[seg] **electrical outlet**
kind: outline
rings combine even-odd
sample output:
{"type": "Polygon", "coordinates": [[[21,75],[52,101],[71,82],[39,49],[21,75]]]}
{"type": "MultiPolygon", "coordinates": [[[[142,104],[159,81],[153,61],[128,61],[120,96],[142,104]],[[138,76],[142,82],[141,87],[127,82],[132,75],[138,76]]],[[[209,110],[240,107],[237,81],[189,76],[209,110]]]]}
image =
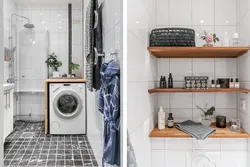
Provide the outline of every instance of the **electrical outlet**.
{"type": "Polygon", "coordinates": [[[240,106],[241,110],[245,111],[246,109],[246,103],[245,99],[240,99],[240,106]]]}

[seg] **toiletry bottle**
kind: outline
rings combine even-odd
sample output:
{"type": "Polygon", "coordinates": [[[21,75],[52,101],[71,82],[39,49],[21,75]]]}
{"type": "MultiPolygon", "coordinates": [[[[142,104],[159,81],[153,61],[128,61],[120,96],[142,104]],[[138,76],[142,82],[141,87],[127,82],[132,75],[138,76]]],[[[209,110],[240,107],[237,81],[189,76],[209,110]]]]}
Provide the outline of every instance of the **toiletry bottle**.
{"type": "Polygon", "coordinates": [[[211,86],[212,88],[216,88],[215,80],[212,80],[211,82],[211,86]]]}
{"type": "Polygon", "coordinates": [[[238,78],[236,78],[235,83],[235,88],[240,88],[240,84],[238,78]]]}
{"type": "Polygon", "coordinates": [[[222,42],[223,43],[222,46],[230,46],[230,41],[229,40],[228,33],[226,31],[225,34],[224,38],[222,42]]]}
{"type": "Polygon", "coordinates": [[[235,88],[235,84],[233,80],[233,78],[230,79],[229,88],[235,88]]]}
{"type": "Polygon", "coordinates": [[[220,84],[219,79],[217,79],[216,86],[216,88],[220,88],[220,84]]]}
{"type": "Polygon", "coordinates": [[[173,82],[172,73],[169,74],[168,83],[168,88],[173,88],[173,82]]]}
{"type": "Polygon", "coordinates": [[[239,45],[239,41],[238,40],[239,36],[238,33],[234,33],[233,36],[233,46],[238,46],[239,45]]]}
{"type": "Polygon", "coordinates": [[[174,119],[171,112],[170,114],[169,112],[168,123],[168,128],[173,128],[174,126],[174,119]]]}
{"type": "Polygon", "coordinates": [[[163,87],[166,88],[167,88],[167,83],[165,75],[163,78],[163,87]]]}
{"type": "Polygon", "coordinates": [[[160,81],[160,88],[164,88],[163,76],[161,76],[160,81]]]}
{"type": "Polygon", "coordinates": [[[163,112],[163,108],[164,107],[160,106],[160,109],[158,113],[158,129],[161,130],[165,129],[166,121],[165,123],[166,119],[165,121],[166,117],[164,110],[163,112]]]}

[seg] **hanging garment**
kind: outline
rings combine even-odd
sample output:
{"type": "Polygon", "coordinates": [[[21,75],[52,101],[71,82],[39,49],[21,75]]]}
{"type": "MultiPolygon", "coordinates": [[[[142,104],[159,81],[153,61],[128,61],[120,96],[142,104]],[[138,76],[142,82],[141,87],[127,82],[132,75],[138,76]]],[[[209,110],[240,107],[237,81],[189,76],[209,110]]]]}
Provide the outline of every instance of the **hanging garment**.
{"type": "Polygon", "coordinates": [[[93,31],[94,23],[94,14],[95,0],[90,0],[90,1],[87,8],[86,13],[85,33],[85,48],[86,66],[86,85],[89,91],[93,91],[93,77],[94,59],[94,38],[94,29],[93,31]]]}
{"type": "Polygon", "coordinates": [[[97,90],[99,90],[101,85],[101,80],[100,69],[103,62],[102,61],[102,57],[98,57],[98,53],[103,53],[103,46],[102,29],[102,6],[99,7],[98,3],[96,3],[96,10],[94,11],[95,13],[96,18],[95,16],[94,36],[95,38],[94,47],[97,49],[97,53],[95,53],[95,59],[94,70],[93,75],[94,73],[93,84],[93,88],[97,90]]]}
{"type": "Polygon", "coordinates": [[[130,140],[129,134],[127,131],[127,167],[138,167],[136,160],[136,159],[133,147],[130,140]]]}
{"type": "Polygon", "coordinates": [[[115,165],[120,166],[120,78],[119,80],[120,71],[119,67],[116,62],[112,60],[108,63],[104,63],[101,68],[101,85],[99,97],[99,103],[98,108],[100,112],[104,114],[104,145],[102,162],[104,167],[112,165],[115,165]]]}

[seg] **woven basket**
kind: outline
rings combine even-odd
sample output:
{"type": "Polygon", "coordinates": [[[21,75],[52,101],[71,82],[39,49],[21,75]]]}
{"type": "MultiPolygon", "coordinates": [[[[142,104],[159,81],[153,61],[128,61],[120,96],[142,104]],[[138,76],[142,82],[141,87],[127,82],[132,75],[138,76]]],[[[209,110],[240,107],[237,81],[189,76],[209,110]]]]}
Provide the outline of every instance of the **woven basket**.
{"type": "Polygon", "coordinates": [[[150,37],[150,46],[175,46],[186,47],[191,46],[195,47],[195,32],[193,29],[183,28],[163,28],[159,29],[156,29],[152,30],[150,37]]]}

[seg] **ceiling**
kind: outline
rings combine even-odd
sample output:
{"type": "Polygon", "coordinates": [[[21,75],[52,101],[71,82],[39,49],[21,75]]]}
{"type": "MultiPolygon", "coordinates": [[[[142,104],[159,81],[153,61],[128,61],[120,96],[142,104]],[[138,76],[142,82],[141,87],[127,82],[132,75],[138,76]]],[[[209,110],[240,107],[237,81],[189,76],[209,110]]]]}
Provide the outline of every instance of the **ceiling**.
{"type": "Polygon", "coordinates": [[[81,4],[81,0],[15,0],[13,1],[17,4],[67,4],[69,3],[76,4],[80,5],[81,4]]]}

